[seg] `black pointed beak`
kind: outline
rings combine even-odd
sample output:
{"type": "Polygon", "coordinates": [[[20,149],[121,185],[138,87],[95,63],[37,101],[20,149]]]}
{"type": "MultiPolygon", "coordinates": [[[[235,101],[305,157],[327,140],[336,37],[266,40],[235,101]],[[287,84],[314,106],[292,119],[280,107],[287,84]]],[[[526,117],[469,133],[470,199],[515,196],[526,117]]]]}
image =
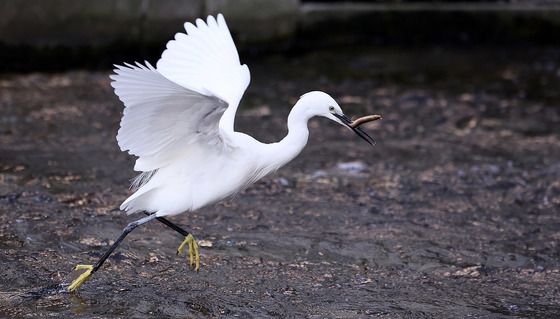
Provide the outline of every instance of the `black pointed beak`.
{"type": "Polygon", "coordinates": [[[375,140],[363,130],[363,129],[358,126],[352,125],[353,121],[350,118],[343,114],[342,115],[336,114],[332,114],[336,117],[344,124],[360,137],[370,144],[372,146],[376,144],[375,140]]]}

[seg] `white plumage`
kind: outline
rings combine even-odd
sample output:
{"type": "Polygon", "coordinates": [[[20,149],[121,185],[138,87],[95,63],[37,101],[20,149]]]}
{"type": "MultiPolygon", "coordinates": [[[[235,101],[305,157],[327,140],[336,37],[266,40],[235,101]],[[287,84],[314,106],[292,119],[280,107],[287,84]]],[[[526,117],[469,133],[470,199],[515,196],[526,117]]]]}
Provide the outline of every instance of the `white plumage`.
{"type": "Polygon", "coordinates": [[[360,129],[353,127],[336,102],[328,95],[322,92],[311,92],[303,95],[293,108],[288,118],[288,135],[278,143],[264,144],[245,134],[234,131],[234,118],[240,100],[250,81],[249,67],[240,64],[237,51],[223,16],[219,14],[216,19],[210,15],[205,23],[202,19],[196,19],[196,26],[190,23],[185,24],[186,33],[177,33],[174,40],[170,41],[155,68],[148,63],[115,67],[112,85],[125,107],[117,139],[120,149],[138,157],[134,169],[142,173],[136,181],[136,192],[122,203],[121,208],[130,214],[141,211],[154,212],[158,216],[173,215],[187,211],[191,211],[226,198],[287,163],[301,152],[307,141],[308,135],[307,122],[312,116],[323,116],[349,127],[370,143],[372,139],[360,129]]]}
{"type": "Polygon", "coordinates": [[[377,116],[364,117],[352,122],[328,94],[316,91],[303,94],[287,117],[288,133],[280,142],[268,144],[261,143],[248,135],[234,131],[234,118],[240,100],[250,81],[250,74],[246,65],[241,65],[238,54],[222,14],[216,18],[209,16],[206,22],[196,19],[196,25],[185,23],[187,34],[179,33],[168,44],[155,68],[147,62],[143,64],[117,66],[111,78],[116,93],[125,106],[117,139],[120,148],[137,157],[134,169],[142,173],[131,183],[135,192],[121,204],[120,208],[129,214],[144,211],[149,215],[128,224],[118,238],[94,265],[77,265],[75,270],[86,270],[67,287],[70,292],[75,291],[96,272],[130,232],[140,225],[156,219],[186,237],[178,249],[179,254],[188,244],[190,264],[198,271],[200,261],[197,243],[192,234],[162,217],[195,210],[230,196],[284,165],[298,155],[306,144],[309,135],[307,123],[312,116],[323,116],[346,126],[373,145],[373,140],[360,128],[359,124],[381,118],[377,116]]]}

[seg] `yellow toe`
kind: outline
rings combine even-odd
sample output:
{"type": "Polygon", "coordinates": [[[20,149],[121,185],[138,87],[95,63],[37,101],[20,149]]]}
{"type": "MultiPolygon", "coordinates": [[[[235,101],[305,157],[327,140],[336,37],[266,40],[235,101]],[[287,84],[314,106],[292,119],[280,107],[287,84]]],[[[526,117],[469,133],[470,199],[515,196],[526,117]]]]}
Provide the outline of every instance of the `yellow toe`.
{"type": "Polygon", "coordinates": [[[79,277],[74,280],[68,288],[68,291],[73,292],[80,288],[82,285],[84,283],[91,277],[93,269],[93,265],[77,265],[74,270],[80,270],[85,269],[86,271],[79,276],[79,277]]]}
{"type": "Polygon", "coordinates": [[[177,251],[177,255],[182,254],[185,246],[188,245],[189,241],[189,236],[192,237],[190,234],[189,235],[185,237],[185,238],[178,248],[177,251]]]}
{"type": "Polygon", "coordinates": [[[185,246],[189,245],[188,246],[189,260],[190,265],[194,267],[196,271],[198,271],[200,266],[199,246],[198,245],[194,237],[190,234],[185,237],[185,238],[177,250],[177,254],[181,254],[184,250],[185,246]]]}
{"type": "Polygon", "coordinates": [[[190,265],[194,267],[197,272],[199,269],[200,264],[199,247],[195,239],[193,237],[192,239],[189,243],[189,257],[190,265]]]}

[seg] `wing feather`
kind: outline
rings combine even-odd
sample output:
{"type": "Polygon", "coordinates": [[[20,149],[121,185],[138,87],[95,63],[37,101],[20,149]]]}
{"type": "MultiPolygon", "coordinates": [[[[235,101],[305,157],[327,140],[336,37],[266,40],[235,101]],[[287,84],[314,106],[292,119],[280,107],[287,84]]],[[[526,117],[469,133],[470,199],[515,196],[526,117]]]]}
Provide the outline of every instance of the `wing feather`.
{"type": "Polygon", "coordinates": [[[179,153],[184,154],[189,144],[198,143],[222,149],[227,146],[233,146],[232,138],[234,117],[239,102],[250,81],[250,74],[246,65],[241,65],[238,53],[224,18],[221,14],[215,18],[210,15],[205,23],[202,19],[197,19],[194,24],[185,22],[186,33],[177,33],[173,40],[169,41],[155,68],[147,62],[117,66],[111,78],[115,92],[125,105],[117,140],[121,149],[139,157],[136,162],[135,170],[146,172],[160,168],[170,163],[179,153]]]}
{"type": "Polygon", "coordinates": [[[239,101],[250,81],[250,74],[246,65],[241,65],[235,45],[223,16],[220,13],[216,19],[210,15],[205,23],[202,19],[195,20],[196,26],[188,21],[184,26],[187,34],[177,33],[174,40],[169,41],[166,48],[157,64],[157,71],[170,80],[186,88],[193,90],[202,94],[215,96],[229,103],[231,107],[236,108],[239,101]]]}
{"type": "Polygon", "coordinates": [[[134,168],[139,171],[149,171],[165,166],[178,152],[187,150],[189,144],[196,143],[201,143],[209,145],[217,145],[222,143],[218,125],[219,119],[227,108],[227,103],[215,97],[206,96],[180,86],[167,79],[157,72],[148,62],[146,66],[138,65],[116,66],[115,74],[111,76],[113,86],[117,95],[125,105],[117,140],[121,149],[139,157],[134,168]]]}

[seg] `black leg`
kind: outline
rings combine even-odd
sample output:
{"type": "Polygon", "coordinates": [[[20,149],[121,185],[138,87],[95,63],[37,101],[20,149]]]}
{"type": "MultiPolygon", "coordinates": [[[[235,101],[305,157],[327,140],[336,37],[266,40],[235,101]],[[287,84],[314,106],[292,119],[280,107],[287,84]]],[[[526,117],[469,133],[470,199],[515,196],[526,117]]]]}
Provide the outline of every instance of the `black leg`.
{"type": "MultiPolygon", "coordinates": [[[[189,258],[191,266],[194,266],[195,271],[198,271],[200,264],[199,247],[196,241],[192,235],[187,231],[180,227],[163,217],[156,217],[157,220],[185,237],[185,238],[177,250],[177,255],[183,252],[184,247],[188,245],[189,254],[189,258]]],[[[146,215],[151,216],[155,215],[145,212],[146,215]]]]}
{"type": "Polygon", "coordinates": [[[131,232],[137,227],[150,221],[157,217],[154,215],[150,215],[143,218],[133,222],[129,223],[124,229],[121,234],[115,242],[105,253],[93,266],[89,265],[80,265],[76,266],[76,270],[84,269],[87,271],[83,273],[75,280],[72,283],[67,289],[72,292],[76,290],[95,272],[99,269],[113,252],[117,248],[127,235],[131,232]]]}
{"type": "Polygon", "coordinates": [[[155,215],[150,215],[136,221],[130,223],[126,226],[121,234],[111,247],[107,250],[103,256],[94,264],[93,268],[92,273],[96,272],[99,269],[112,253],[120,244],[128,234],[134,230],[135,228],[152,220],[155,218],[155,215]]]}
{"type": "MultiPolygon", "coordinates": [[[[178,226],[167,219],[163,217],[156,217],[157,220],[167,226],[174,230],[185,237],[189,235],[189,232],[183,229],[179,226],[178,226]]],[[[152,215],[146,212],[145,214],[148,215],[152,215]]]]}

